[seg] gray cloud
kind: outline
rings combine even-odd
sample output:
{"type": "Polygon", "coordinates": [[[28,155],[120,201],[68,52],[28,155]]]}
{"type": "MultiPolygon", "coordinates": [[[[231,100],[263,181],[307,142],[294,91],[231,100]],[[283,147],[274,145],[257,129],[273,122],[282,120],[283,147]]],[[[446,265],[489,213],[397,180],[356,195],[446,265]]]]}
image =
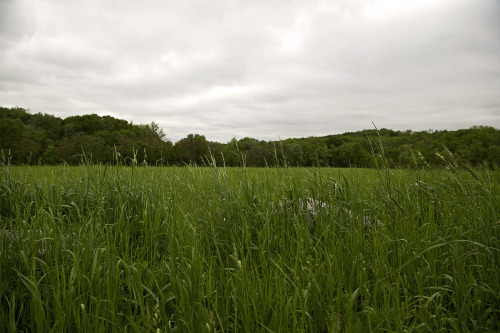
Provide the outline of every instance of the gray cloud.
{"type": "Polygon", "coordinates": [[[130,0],[91,1],[27,0],[0,0],[0,105],[29,107],[33,112],[48,112],[61,117],[88,113],[109,114],[139,123],[158,122],[173,141],[192,133],[205,134],[208,139],[226,142],[233,136],[269,139],[323,135],[370,128],[372,119],[379,127],[417,130],[466,128],[480,123],[500,127],[500,3],[495,0],[432,0],[409,2],[391,0],[329,1],[169,1],[152,0],[140,3],[130,0]]]}

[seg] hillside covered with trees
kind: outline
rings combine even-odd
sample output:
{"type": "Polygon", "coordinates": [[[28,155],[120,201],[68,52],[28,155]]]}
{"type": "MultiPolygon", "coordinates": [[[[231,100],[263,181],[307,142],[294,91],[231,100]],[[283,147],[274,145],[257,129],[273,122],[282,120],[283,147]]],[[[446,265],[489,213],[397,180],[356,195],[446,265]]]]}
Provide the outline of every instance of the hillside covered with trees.
{"type": "Polygon", "coordinates": [[[451,151],[457,160],[476,165],[485,162],[492,166],[500,164],[500,130],[486,126],[478,126],[455,131],[396,131],[387,129],[369,130],[318,137],[301,138],[278,141],[264,141],[252,138],[234,139],[226,143],[210,142],[203,135],[191,134],[175,143],[166,139],[165,133],[156,123],[146,124],[136,124],[109,116],[90,115],[74,116],[62,119],[49,114],[32,113],[22,108],[0,108],[0,147],[3,163],[20,164],[79,164],[84,156],[96,163],[132,163],[154,165],[208,164],[213,156],[218,165],[235,166],[261,166],[281,164],[300,166],[373,167],[377,162],[374,156],[383,154],[390,166],[409,167],[416,164],[427,164],[431,166],[441,166],[444,162],[441,156],[448,156],[451,151]]]}

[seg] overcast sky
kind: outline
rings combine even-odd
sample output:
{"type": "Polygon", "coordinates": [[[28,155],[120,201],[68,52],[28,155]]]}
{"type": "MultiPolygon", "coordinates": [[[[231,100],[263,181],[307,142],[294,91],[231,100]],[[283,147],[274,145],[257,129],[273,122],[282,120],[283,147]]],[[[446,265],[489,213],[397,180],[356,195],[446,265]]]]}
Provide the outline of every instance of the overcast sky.
{"type": "Polygon", "coordinates": [[[423,130],[468,128],[473,125],[500,126],[500,0],[332,0],[328,1],[254,0],[144,0],[0,0],[0,107],[18,106],[60,117],[88,114],[110,115],[138,123],[158,123],[172,141],[176,141],[191,133],[204,134],[209,140],[223,142],[247,136],[268,140],[280,138],[318,136],[372,128],[372,121],[380,128],[423,130]]]}

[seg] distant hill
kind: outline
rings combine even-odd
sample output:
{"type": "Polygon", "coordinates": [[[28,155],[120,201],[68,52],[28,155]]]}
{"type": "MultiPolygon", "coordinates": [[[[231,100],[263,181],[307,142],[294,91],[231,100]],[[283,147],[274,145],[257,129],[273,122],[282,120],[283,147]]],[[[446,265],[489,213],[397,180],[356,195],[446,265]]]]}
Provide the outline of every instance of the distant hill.
{"type": "Polygon", "coordinates": [[[154,165],[181,165],[191,163],[206,165],[215,161],[218,165],[237,166],[264,166],[281,165],[302,166],[373,167],[380,163],[392,167],[408,167],[418,165],[441,166],[451,153],[456,161],[475,165],[486,162],[490,165],[498,165],[500,161],[500,130],[487,126],[476,126],[455,131],[396,131],[385,128],[378,130],[373,129],[327,136],[290,139],[279,141],[264,141],[253,138],[233,139],[227,143],[209,142],[203,135],[191,134],[175,143],[167,140],[162,130],[156,123],[146,124],[136,124],[109,116],[88,115],[74,116],[63,119],[47,114],[32,114],[25,109],[0,107],[0,147],[3,163],[20,164],[79,164],[85,158],[95,163],[130,163],[154,165]]]}

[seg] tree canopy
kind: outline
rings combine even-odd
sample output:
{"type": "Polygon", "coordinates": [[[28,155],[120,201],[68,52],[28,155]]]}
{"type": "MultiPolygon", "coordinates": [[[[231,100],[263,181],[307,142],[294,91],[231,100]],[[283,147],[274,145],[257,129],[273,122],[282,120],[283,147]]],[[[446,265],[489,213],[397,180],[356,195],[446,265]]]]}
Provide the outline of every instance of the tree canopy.
{"type": "Polygon", "coordinates": [[[145,124],[136,124],[109,116],[89,115],[73,116],[62,119],[52,115],[39,113],[33,114],[21,107],[9,108],[0,107],[0,148],[11,164],[79,164],[84,154],[95,163],[125,163],[134,161],[150,165],[180,165],[192,163],[203,165],[215,162],[219,165],[234,166],[257,166],[280,165],[301,166],[372,167],[376,165],[378,156],[383,156],[385,162],[391,167],[409,167],[421,164],[437,167],[443,165],[444,161],[440,156],[446,156],[451,152],[456,160],[476,165],[482,163],[493,165],[500,163],[500,130],[487,126],[475,126],[455,131],[398,131],[382,128],[317,137],[298,138],[275,141],[264,141],[248,137],[223,143],[208,141],[204,135],[190,134],[175,143],[166,139],[166,135],[157,123],[145,124]]]}

